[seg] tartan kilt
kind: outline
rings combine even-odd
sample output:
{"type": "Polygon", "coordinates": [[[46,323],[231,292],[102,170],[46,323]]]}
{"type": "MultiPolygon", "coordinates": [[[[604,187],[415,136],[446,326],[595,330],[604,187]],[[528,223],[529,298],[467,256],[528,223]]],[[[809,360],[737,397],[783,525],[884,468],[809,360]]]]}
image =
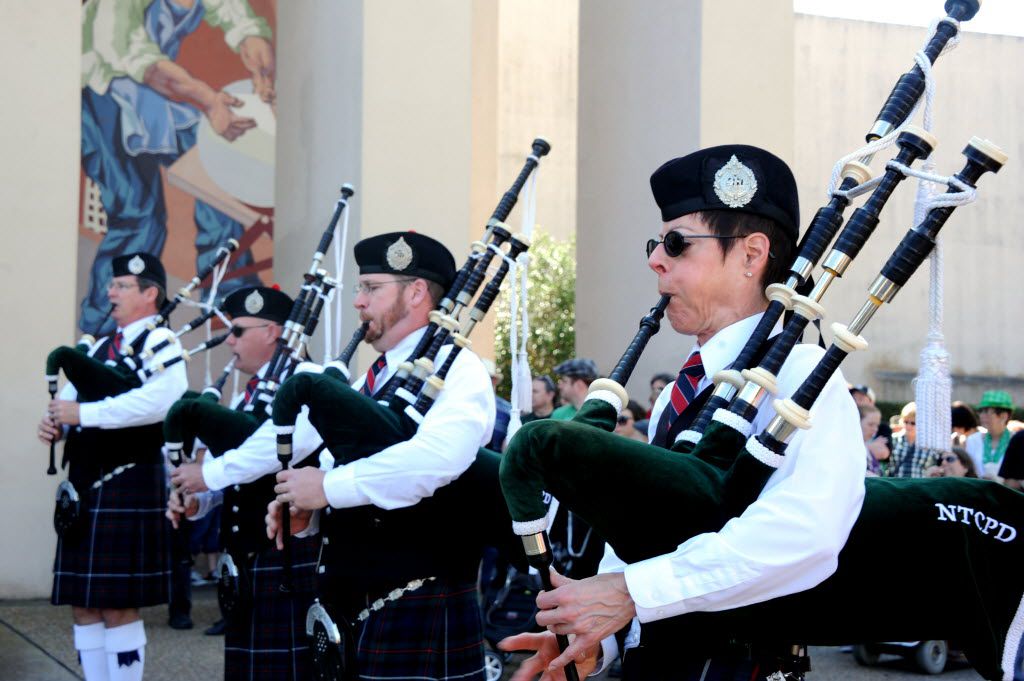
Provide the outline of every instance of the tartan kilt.
{"type": "Polygon", "coordinates": [[[282,574],[282,552],[270,547],[249,559],[236,560],[236,564],[248,574],[244,583],[249,586],[250,607],[235,618],[228,618],[225,638],[224,681],[274,681],[292,679],[302,681],[312,678],[312,661],[305,629],[306,614],[314,599],[315,572],[320,546],[319,537],[293,538],[292,551],[292,590],[290,594],[280,592],[282,574]]]}
{"type": "Polygon", "coordinates": [[[359,678],[375,680],[435,680],[484,681],[484,655],[481,613],[476,583],[439,578],[405,594],[396,601],[386,603],[383,609],[373,613],[357,627],[357,653],[359,678]]]}
{"type": "Polygon", "coordinates": [[[54,575],[51,604],[104,609],[129,609],[163,604],[168,601],[170,574],[170,522],[164,517],[168,497],[163,463],[138,463],[95,489],[90,488],[93,480],[76,482],[76,488],[86,507],[83,525],[69,536],[58,539],[54,564],[54,575]]]}

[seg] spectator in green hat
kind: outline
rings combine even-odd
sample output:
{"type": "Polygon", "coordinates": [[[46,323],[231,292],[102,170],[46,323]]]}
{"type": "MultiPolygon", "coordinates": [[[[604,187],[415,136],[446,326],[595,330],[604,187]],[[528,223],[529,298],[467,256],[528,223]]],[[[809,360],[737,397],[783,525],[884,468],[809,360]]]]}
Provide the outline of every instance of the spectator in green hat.
{"type": "Polygon", "coordinates": [[[998,390],[985,391],[978,406],[979,421],[986,432],[978,432],[968,437],[966,444],[966,448],[974,462],[980,477],[999,481],[998,471],[1012,434],[1006,429],[1015,406],[1009,392],[998,390]]]}

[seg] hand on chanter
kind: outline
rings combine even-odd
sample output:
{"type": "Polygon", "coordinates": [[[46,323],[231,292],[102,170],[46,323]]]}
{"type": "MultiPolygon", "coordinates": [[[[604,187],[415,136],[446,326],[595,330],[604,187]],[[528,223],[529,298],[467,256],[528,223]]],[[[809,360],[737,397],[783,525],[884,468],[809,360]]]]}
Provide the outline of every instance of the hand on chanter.
{"type": "MultiPolygon", "coordinates": [[[[555,635],[549,631],[535,633],[524,633],[505,638],[497,644],[500,649],[507,652],[524,651],[533,651],[534,655],[523,661],[509,681],[528,681],[539,677],[540,681],[564,681],[565,677],[564,669],[560,667],[553,668],[552,662],[560,656],[555,635]]],[[[595,670],[600,645],[575,659],[579,677],[584,678],[595,670]]]]}
{"type": "MultiPolygon", "coordinates": [[[[275,499],[268,504],[265,520],[268,538],[274,540],[278,549],[283,549],[283,535],[281,525],[281,511],[283,504],[275,499]]],[[[294,506],[290,506],[290,534],[294,535],[307,529],[312,517],[312,511],[302,511],[294,506]]]]}
{"type": "Polygon", "coordinates": [[[290,504],[302,510],[310,511],[325,508],[328,504],[323,484],[326,473],[318,468],[308,467],[292,469],[287,469],[278,473],[276,477],[277,481],[274,490],[277,495],[277,501],[290,504]]]}
{"type": "Polygon", "coordinates": [[[565,651],[550,663],[552,668],[561,668],[573,660],[595,655],[603,640],[628,625],[636,615],[636,608],[626,586],[625,576],[621,573],[601,574],[581,580],[570,579],[551,569],[551,579],[554,589],[541,592],[537,598],[538,612],[536,616],[537,624],[556,634],[573,636],[572,641],[565,651]]]}

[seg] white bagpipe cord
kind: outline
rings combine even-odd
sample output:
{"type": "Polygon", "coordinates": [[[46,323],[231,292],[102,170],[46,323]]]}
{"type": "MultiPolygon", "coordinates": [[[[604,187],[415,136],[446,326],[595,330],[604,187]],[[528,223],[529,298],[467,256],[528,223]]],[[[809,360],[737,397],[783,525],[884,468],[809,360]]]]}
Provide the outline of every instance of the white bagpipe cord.
{"type": "MultiPolygon", "coordinates": [[[[917,430],[916,445],[924,449],[939,452],[949,450],[951,430],[951,400],[952,384],[950,370],[950,356],[944,345],[943,322],[943,265],[941,241],[937,237],[935,246],[929,257],[929,326],[926,344],[920,353],[918,375],[914,382],[917,413],[917,430]]],[[[946,178],[928,177],[934,170],[934,164],[929,157],[922,165],[915,206],[914,224],[921,224],[929,210],[938,205],[958,205],[973,200],[973,192],[967,186],[959,186],[959,195],[935,195],[939,185],[932,182],[946,178]]],[[[922,51],[914,56],[925,77],[923,128],[931,133],[933,125],[934,80],[931,73],[931,64],[922,51]]],[[[943,51],[953,49],[959,41],[958,32],[943,51]]],[[[933,22],[932,33],[939,23],[933,22]]]]}
{"type": "MultiPolygon", "coordinates": [[[[216,298],[219,286],[227,270],[230,258],[226,258],[220,265],[216,266],[211,274],[211,284],[206,302],[199,305],[203,310],[216,309],[216,298]]],[[[212,360],[211,353],[207,352],[205,354],[205,385],[212,385],[213,381],[211,364],[212,360]]],[[[212,319],[207,319],[205,323],[206,339],[208,341],[212,339],[212,319]]],[[[222,319],[224,317],[218,314],[222,319]]]]}
{"type": "MultiPolygon", "coordinates": [[[[527,349],[529,336],[528,289],[529,249],[519,254],[516,261],[511,264],[510,291],[510,348],[511,364],[510,419],[506,440],[511,439],[522,425],[521,414],[525,404],[527,411],[532,410],[532,376],[529,364],[527,349]]],[[[521,231],[526,238],[532,238],[536,217],[536,188],[539,169],[539,163],[527,181],[521,231]]]]}
{"type": "Polygon", "coordinates": [[[337,285],[330,293],[324,307],[324,321],[325,333],[323,362],[325,366],[340,354],[341,348],[343,308],[344,297],[341,293],[344,287],[344,265],[349,227],[349,210],[347,205],[342,214],[342,224],[335,227],[334,244],[334,260],[337,285]],[[339,228],[341,232],[339,241],[338,234],[339,228]]]}

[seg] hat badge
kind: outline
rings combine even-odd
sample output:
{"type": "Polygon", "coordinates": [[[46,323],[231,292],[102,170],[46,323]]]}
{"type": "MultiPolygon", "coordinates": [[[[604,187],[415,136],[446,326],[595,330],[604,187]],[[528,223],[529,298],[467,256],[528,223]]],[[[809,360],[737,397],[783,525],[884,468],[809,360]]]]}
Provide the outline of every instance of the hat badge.
{"type": "Polygon", "coordinates": [[[250,315],[254,315],[260,312],[264,306],[264,300],[259,291],[255,290],[247,296],[244,301],[244,308],[250,315]]]}
{"type": "Polygon", "coordinates": [[[731,208],[740,208],[748,204],[753,199],[758,187],[754,173],[749,167],[740,162],[734,153],[729,161],[716,172],[713,185],[714,190],[719,199],[727,206],[731,208]]]}
{"type": "Polygon", "coordinates": [[[399,271],[405,270],[412,263],[413,253],[411,246],[404,240],[404,237],[400,237],[397,241],[391,244],[386,251],[386,260],[389,267],[394,270],[399,271]]]}
{"type": "Polygon", "coordinates": [[[138,275],[142,273],[145,269],[145,261],[138,255],[136,255],[130,259],[128,263],[128,269],[131,274],[138,275]]]}

